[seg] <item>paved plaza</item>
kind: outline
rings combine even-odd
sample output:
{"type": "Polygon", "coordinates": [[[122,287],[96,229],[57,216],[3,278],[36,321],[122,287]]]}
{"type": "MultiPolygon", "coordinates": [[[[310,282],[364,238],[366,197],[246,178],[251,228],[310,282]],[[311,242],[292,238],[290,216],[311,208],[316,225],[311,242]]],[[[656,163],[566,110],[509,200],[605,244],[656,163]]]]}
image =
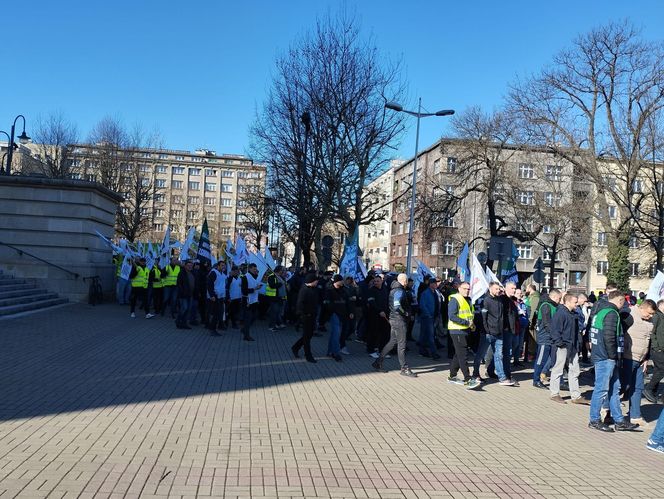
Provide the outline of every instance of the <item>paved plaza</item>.
{"type": "MultiPolygon", "coordinates": [[[[314,365],[292,359],[289,347],[297,335],[291,328],[274,334],[259,322],[253,343],[244,342],[236,329],[212,338],[200,327],[190,331],[178,330],[170,319],[130,319],[126,307],[76,305],[0,322],[0,497],[378,497],[387,498],[462,497],[663,497],[664,456],[645,450],[648,432],[605,434],[587,429],[588,407],[556,404],[548,400],[548,393],[529,386],[527,369],[517,374],[523,385],[515,389],[491,384],[474,393],[445,381],[447,363],[433,363],[410,352],[411,365],[421,376],[417,379],[399,377],[395,358],[385,362],[393,370],[386,374],[372,372],[362,344],[351,342],[352,355],[340,363],[324,358],[314,365]]],[[[326,352],[326,338],[314,338],[314,352],[319,355],[326,352]]],[[[644,402],[644,416],[652,421],[660,408],[644,402]]]]}

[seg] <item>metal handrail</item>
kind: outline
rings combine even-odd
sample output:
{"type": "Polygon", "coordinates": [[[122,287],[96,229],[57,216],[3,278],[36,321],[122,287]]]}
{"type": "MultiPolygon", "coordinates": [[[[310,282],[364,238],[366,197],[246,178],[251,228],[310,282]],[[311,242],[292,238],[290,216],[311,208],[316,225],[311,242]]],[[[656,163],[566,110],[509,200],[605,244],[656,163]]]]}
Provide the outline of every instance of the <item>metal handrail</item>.
{"type": "Polygon", "coordinates": [[[47,261],[41,258],[22,249],[16,247],[12,245],[0,241],[0,245],[6,246],[18,252],[21,257],[24,254],[44,263],[48,265],[56,268],[74,276],[75,279],[78,279],[79,274],[71,271],[67,269],[53,263],[47,261]]]}

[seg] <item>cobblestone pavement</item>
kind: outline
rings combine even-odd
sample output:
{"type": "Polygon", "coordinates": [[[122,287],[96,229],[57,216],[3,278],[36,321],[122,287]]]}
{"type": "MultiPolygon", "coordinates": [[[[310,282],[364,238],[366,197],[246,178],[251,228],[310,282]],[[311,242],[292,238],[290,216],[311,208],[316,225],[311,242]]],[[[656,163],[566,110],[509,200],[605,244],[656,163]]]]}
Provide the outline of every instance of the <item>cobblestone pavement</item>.
{"type": "MultiPolygon", "coordinates": [[[[644,449],[648,433],[604,434],[587,429],[587,407],[557,404],[525,382],[516,389],[491,384],[474,393],[446,382],[445,364],[431,363],[411,352],[409,360],[421,377],[412,380],[398,375],[396,358],[386,361],[394,370],[386,374],[371,372],[370,360],[359,343],[349,344],[353,354],[340,363],[324,358],[314,365],[292,359],[289,347],[297,335],[290,329],[271,334],[261,322],[255,330],[256,343],[243,342],[237,330],[216,339],[203,329],[177,330],[170,319],[130,319],[125,308],[113,305],[76,305],[0,323],[0,497],[385,497],[580,497],[585,496],[664,497],[661,481],[664,457],[644,449]]],[[[646,419],[654,419],[660,408],[643,402],[646,419]]],[[[325,353],[326,338],[314,338],[315,353],[325,353]]],[[[526,381],[528,370],[517,375],[526,381]]]]}

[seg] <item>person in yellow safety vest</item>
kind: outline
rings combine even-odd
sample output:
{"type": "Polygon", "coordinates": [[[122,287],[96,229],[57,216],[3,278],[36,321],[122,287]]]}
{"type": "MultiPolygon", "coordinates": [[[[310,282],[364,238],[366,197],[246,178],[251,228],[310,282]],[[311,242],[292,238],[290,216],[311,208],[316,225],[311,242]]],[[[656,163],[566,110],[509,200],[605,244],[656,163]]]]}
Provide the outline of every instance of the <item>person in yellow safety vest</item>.
{"type": "Polygon", "coordinates": [[[152,303],[156,314],[160,313],[162,311],[163,303],[163,286],[165,273],[160,270],[155,264],[149,275],[148,295],[149,295],[148,303],[152,303]]]}
{"type": "Polygon", "coordinates": [[[177,278],[182,269],[178,258],[172,257],[169,264],[162,271],[163,295],[163,303],[161,309],[161,315],[164,316],[167,307],[170,305],[172,319],[176,317],[178,299],[177,286],[177,278]]]}
{"type": "Polygon", "coordinates": [[[281,324],[281,314],[283,307],[283,302],[282,295],[284,295],[285,283],[281,276],[284,269],[281,265],[275,267],[274,272],[270,271],[267,278],[267,284],[265,294],[269,304],[268,315],[268,324],[269,330],[274,332],[278,329],[283,329],[285,326],[281,324]]]}
{"type": "Polygon", "coordinates": [[[132,290],[130,305],[130,315],[133,319],[136,317],[135,312],[136,304],[139,297],[141,298],[142,302],[141,308],[146,311],[146,318],[151,318],[154,316],[149,313],[149,304],[147,300],[147,292],[149,275],[149,271],[146,267],[146,259],[142,257],[136,262],[132,262],[132,269],[130,274],[130,278],[132,290]]]}
{"type": "Polygon", "coordinates": [[[471,378],[467,364],[468,344],[468,333],[475,330],[474,319],[474,307],[471,302],[470,295],[470,284],[464,281],[459,285],[457,293],[450,296],[448,300],[448,329],[455,351],[450,368],[449,382],[457,384],[461,384],[468,389],[476,389],[482,385],[478,380],[471,378]],[[462,381],[458,380],[457,374],[460,368],[465,379],[462,381]]]}
{"type": "Polygon", "coordinates": [[[131,288],[129,281],[121,277],[121,272],[124,260],[124,256],[119,254],[113,257],[113,261],[116,267],[116,298],[119,305],[125,305],[129,303],[129,292],[131,288]]]}

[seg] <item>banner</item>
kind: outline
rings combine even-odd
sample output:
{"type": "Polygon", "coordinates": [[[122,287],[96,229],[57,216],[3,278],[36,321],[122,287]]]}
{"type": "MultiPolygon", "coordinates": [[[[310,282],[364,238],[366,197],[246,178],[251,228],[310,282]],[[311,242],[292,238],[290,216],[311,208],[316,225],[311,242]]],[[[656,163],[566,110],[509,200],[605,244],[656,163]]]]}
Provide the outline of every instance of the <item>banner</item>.
{"type": "Polygon", "coordinates": [[[186,237],[181,249],[180,260],[183,262],[190,259],[189,252],[194,240],[195,231],[195,227],[191,226],[189,230],[186,237]]]}
{"type": "Polygon", "coordinates": [[[650,286],[648,290],[646,298],[652,300],[656,303],[664,297],[664,274],[662,271],[658,271],[650,286]]]}
{"type": "Polygon", "coordinates": [[[518,273],[516,267],[516,261],[518,260],[519,254],[518,250],[516,245],[512,244],[512,253],[510,257],[505,261],[505,268],[501,269],[501,275],[503,284],[506,284],[508,282],[513,282],[518,286],[518,273]]]}
{"type": "Polygon", "coordinates": [[[471,270],[470,279],[471,291],[470,296],[473,303],[485,295],[489,288],[489,282],[487,281],[487,277],[479,261],[473,252],[471,260],[471,270]]]}
{"type": "Polygon", "coordinates": [[[197,259],[202,263],[206,263],[210,266],[212,258],[209,239],[209,231],[207,221],[205,218],[204,220],[198,244],[197,259]]]}
{"type": "Polygon", "coordinates": [[[265,247],[264,252],[264,260],[268,265],[270,268],[274,270],[274,269],[277,265],[268,247],[265,247]]]}
{"type": "Polygon", "coordinates": [[[165,268],[169,264],[170,248],[170,225],[166,231],[160,248],[160,252],[158,264],[159,268],[165,268]]]}
{"type": "Polygon", "coordinates": [[[468,268],[469,246],[466,242],[457,260],[457,268],[460,281],[467,281],[470,276],[470,272],[468,268]]]}
{"type": "Polygon", "coordinates": [[[110,247],[114,253],[119,254],[125,254],[125,253],[122,248],[114,244],[114,243],[104,236],[99,232],[95,230],[97,234],[102,240],[102,241],[110,247]]]}
{"type": "Polygon", "coordinates": [[[500,283],[500,281],[498,277],[493,273],[491,269],[487,266],[485,276],[489,283],[494,282],[500,283]]]}
{"type": "Polygon", "coordinates": [[[128,280],[130,279],[131,269],[132,271],[132,265],[130,259],[130,257],[126,254],[125,254],[122,265],[121,269],[120,274],[121,279],[128,280]]]}
{"type": "Polygon", "coordinates": [[[256,278],[256,280],[261,283],[264,276],[268,269],[268,267],[264,260],[254,253],[248,253],[247,259],[247,263],[253,263],[257,265],[258,271],[258,275],[256,278]]]}
{"type": "Polygon", "coordinates": [[[361,272],[363,279],[366,278],[366,277],[368,273],[367,269],[361,257],[358,257],[357,262],[358,260],[358,267],[360,272],[361,272]]]}
{"type": "Polygon", "coordinates": [[[233,262],[237,265],[248,262],[249,255],[244,238],[240,235],[237,236],[235,247],[235,253],[233,257],[233,262]]]}

